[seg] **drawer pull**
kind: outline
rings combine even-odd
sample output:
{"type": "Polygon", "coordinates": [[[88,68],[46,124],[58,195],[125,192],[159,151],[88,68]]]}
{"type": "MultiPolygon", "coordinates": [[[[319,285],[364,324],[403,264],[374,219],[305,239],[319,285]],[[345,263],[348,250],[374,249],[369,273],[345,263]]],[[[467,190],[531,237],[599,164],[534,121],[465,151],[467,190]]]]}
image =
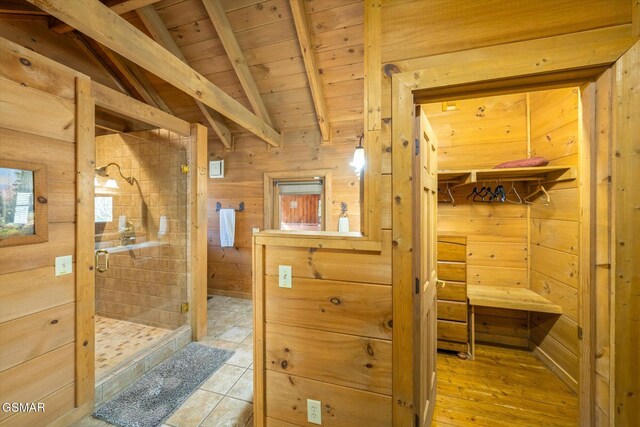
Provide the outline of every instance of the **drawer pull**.
{"type": "Polygon", "coordinates": [[[437,287],[442,288],[444,288],[446,284],[447,283],[443,280],[437,280],[437,287]]]}
{"type": "Polygon", "coordinates": [[[342,303],[340,299],[338,297],[334,297],[330,299],[330,302],[335,305],[340,305],[342,303]]]}

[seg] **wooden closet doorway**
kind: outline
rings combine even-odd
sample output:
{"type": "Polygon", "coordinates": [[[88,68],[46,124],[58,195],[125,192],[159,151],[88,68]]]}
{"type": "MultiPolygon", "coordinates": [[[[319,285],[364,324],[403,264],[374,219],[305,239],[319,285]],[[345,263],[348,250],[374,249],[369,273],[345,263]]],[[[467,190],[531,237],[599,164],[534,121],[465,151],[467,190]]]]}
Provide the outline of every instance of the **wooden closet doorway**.
{"type": "MultiPolygon", "coordinates": [[[[393,175],[392,190],[394,195],[393,216],[395,250],[393,259],[394,283],[394,314],[413,310],[414,298],[410,292],[412,277],[403,254],[410,256],[411,247],[402,243],[403,234],[418,232],[403,224],[412,218],[412,211],[417,206],[407,206],[402,197],[410,187],[410,170],[412,150],[412,128],[414,117],[414,105],[430,99],[444,99],[464,93],[468,95],[494,94],[571,85],[581,85],[583,126],[582,131],[584,141],[581,195],[581,214],[579,315],[582,335],[579,351],[580,367],[579,379],[580,425],[590,425],[594,419],[595,398],[594,319],[592,283],[596,268],[594,256],[597,246],[603,254],[608,254],[606,235],[597,240],[593,226],[596,213],[594,173],[597,159],[609,159],[609,153],[596,152],[596,139],[595,122],[598,118],[606,120],[604,116],[611,106],[611,98],[597,100],[596,89],[615,89],[610,68],[631,45],[628,41],[613,43],[600,50],[584,47],[588,53],[583,56],[575,55],[575,51],[584,48],[575,44],[552,43],[529,41],[531,49],[518,50],[517,54],[507,45],[502,55],[492,51],[492,55],[507,58],[499,68],[487,65],[482,55],[474,56],[464,52],[450,55],[449,61],[440,61],[436,58],[422,58],[415,61],[421,68],[392,75],[392,124],[393,175]],[[536,65],[536,54],[545,49],[546,57],[556,59],[552,70],[540,71],[536,65]],[[449,73],[451,63],[456,63],[456,74],[449,73]]],[[[417,374],[420,359],[394,358],[394,422],[402,423],[407,418],[406,401],[418,401],[416,385],[420,380],[417,374]],[[399,373],[407,369],[415,374],[411,380],[399,373]]],[[[394,355],[402,355],[404,350],[413,352],[412,338],[415,326],[403,324],[394,326],[394,355]]],[[[606,204],[611,195],[604,193],[602,202],[606,204]]],[[[416,417],[421,417],[416,408],[413,412],[416,417]]],[[[590,41],[584,41],[585,46],[589,46],[590,41]]]]}

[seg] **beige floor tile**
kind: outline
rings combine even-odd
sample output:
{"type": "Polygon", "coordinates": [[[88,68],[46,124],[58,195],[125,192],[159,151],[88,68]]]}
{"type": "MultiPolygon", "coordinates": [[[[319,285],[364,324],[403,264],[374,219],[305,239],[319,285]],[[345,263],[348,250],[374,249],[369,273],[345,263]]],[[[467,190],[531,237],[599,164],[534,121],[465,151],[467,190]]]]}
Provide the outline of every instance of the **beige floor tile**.
{"type": "Polygon", "coordinates": [[[240,344],[248,346],[253,346],[253,339],[254,335],[253,332],[249,334],[240,344]]]}
{"type": "Polygon", "coordinates": [[[112,427],[112,424],[106,422],[102,420],[93,417],[93,416],[89,416],[77,421],[74,425],[73,423],[72,427],[112,427]]]}
{"type": "Polygon", "coordinates": [[[203,338],[197,343],[212,347],[216,347],[225,349],[230,350],[234,350],[239,344],[239,343],[228,341],[221,340],[212,336],[207,336],[203,338]]]}
{"type": "Polygon", "coordinates": [[[240,378],[228,392],[227,395],[228,396],[249,402],[253,402],[253,370],[247,369],[244,373],[240,378]]]}
{"type": "Polygon", "coordinates": [[[166,422],[167,425],[178,427],[197,427],[209,414],[223,398],[223,395],[200,389],[194,392],[166,422]]]}
{"type": "Polygon", "coordinates": [[[224,364],[215,372],[202,384],[201,388],[205,390],[225,395],[229,391],[242,375],[244,373],[245,369],[241,367],[233,366],[228,364],[224,364]]]}
{"type": "Polygon", "coordinates": [[[251,329],[234,326],[223,334],[218,337],[219,339],[227,341],[237,342],[239,343],[243,341],[252,331],[251,329]]]}
{"type": "Polygon", "coordinates": [[[241,400],[231,398],[227,396],[223,399],[203,422],[200,427],[244,427],[251,416],[253,409],[252,404],[241,400]]]}
{"type": "Polygon", "coordinates": [[[247,368],[253,363],[253,346],[244,345],[240,344],[235,350],[235,354],[226,362],[229,364],[240,367],[247,368]]]}

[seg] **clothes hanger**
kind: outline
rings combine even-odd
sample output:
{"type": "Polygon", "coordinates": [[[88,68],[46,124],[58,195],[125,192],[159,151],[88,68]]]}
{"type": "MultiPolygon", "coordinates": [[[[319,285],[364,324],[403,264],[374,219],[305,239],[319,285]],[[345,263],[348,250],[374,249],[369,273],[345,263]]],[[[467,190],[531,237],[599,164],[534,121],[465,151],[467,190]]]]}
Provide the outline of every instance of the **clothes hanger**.
{"type": "Polygon", "coordinates": [[[515,183],[513,181],[510,189],[505,196],[505,201],[511,203],[518,204],[522,204],[524,203],[517,190],[515,187],[515,183]],[[515,194],[518,199],[518,201],[513,201],[508,199],[507,196],[512,192],[515,194]]]}
{"type": "Polygon", "coordinates": [[[530,199],[536,196],[541,193],[545,194],[546,200],[544,203],[545,206],[548,206],[550,203],[550,196],[546,189],[544,187],[539,181],[537,187],[532,193],[524,197],[524,202],[530,204],[534,203],[527,200],[530,199]]]}
{"type": "Polygon", "coordinates": [[[443,195],[448,196],[448,199],[441,199],[437,202],[454,204],[455,201],[451,191],[450,188],[449,184],[447,182],[446,188],[446,192],[441,190],[438,187],[438,192],[443,195]]]}

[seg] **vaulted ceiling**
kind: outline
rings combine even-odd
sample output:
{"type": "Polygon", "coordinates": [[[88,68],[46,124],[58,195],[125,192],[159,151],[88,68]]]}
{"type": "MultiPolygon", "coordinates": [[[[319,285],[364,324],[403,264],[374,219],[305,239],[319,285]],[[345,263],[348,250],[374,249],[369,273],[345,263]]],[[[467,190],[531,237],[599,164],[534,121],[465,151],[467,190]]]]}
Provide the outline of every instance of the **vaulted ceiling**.
{"type": "MultiPolygon", "coordinates": [[[[325,139],[332,142],[356,140],[363,127],[363,57],[364,13],[362,0],[103,0],[105,4],[134,26],[152,38],[280,133],[299,129],[320,128],[325,139]]],[[[89,75],[96,80],[191,122],[199,122],[208,126],[210,138],[230,145],[232,138],[248,134],[247,130],[196,101],[189,95],[66,25],[40,11],[25,0],[0,1],[0,36],[8,38],[89,75]]]]}

